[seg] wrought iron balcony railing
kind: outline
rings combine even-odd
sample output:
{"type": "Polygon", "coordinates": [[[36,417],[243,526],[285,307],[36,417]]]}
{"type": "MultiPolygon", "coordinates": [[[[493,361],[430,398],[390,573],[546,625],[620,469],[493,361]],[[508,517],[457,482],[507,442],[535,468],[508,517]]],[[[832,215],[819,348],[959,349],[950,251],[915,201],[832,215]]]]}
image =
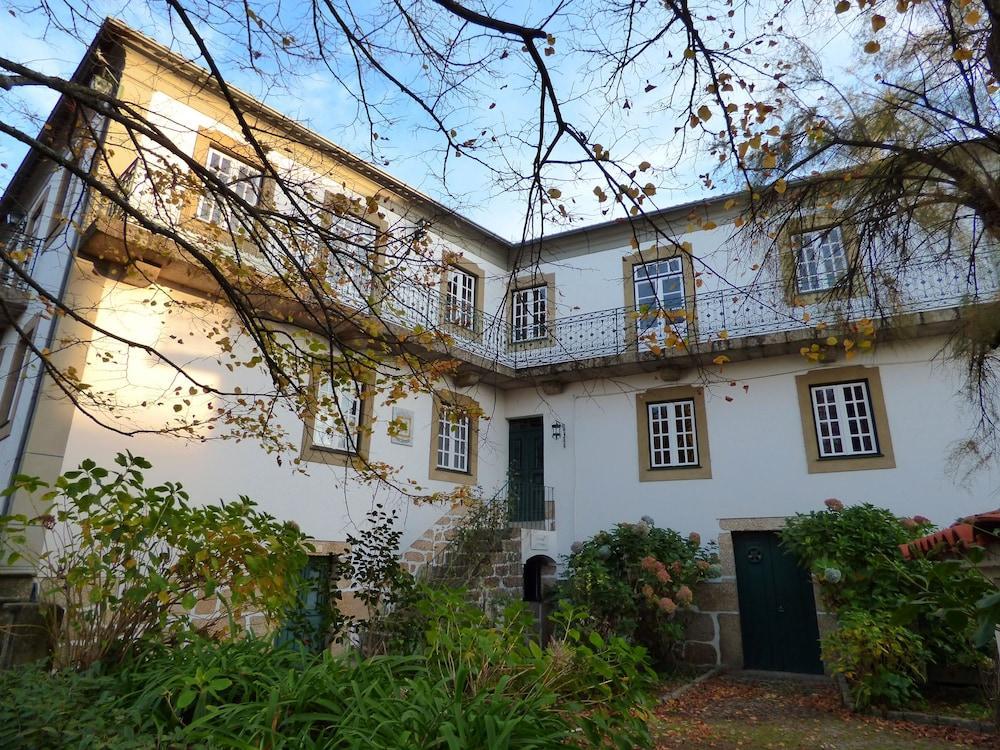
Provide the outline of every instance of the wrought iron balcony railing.
{"type": "MultiPolygon", "coordinates": [[[[640,319],[647,330],[650,311],[620,307],[557,318],[546,324],[543,338],[515,341],[509,319],[478,309],[471,315],[454,315],[448,300],[433,282],[421,282],[399,271],[372,279],[364,263],[353,270],[349,259],[359,248],[346,242],[329,277],[338,303],[362,315],[375,314],[384,322],[407,330],[445,333],[450,351],[513,369],[589,361],[649,349],[644,338],[637,335],[640,319]]],[[[807,330],[822,322],[832,325],[864,319],[945,309],[995,298],[1000,292],[1000,252],[979,257],[973,266],[966,258],[938,259],[914,259],[884,268],[864,280],[864,290],[847,297],[836,295],[803,304],[790,299],[785,285],[774,281],[694,293],[692,318],[675,326],[688,345],[807,330]]],[[[132,203],[151,216],[170,222],[162,213],[181,203],[157,192],[145,170],[133,164],[120,178],[132,203]]],[[[251,252],[241,255],[248,262],[258,262],[266,272],[267,265],[251,252]]],[[[120,217],[121,212],[112,206],[108,214],[120,217]]]]}
{"type": "Polygon", "coordinates": [[[41,239],[28,235],[22,230],[17,230],[4,236],[0,241],[0,288],[22,290],[26,290],[28,286],[21,275],[14,270],[15,266],[19,268],[28,276],[32,275],[43,243],[41,239]]]}

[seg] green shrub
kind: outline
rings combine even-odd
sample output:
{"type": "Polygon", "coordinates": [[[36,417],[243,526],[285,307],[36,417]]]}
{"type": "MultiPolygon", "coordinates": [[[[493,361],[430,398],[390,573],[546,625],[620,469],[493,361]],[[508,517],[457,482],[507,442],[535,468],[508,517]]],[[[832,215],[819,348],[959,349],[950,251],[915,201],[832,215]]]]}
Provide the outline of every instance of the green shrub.
{"type": "Polygon", "coordinates": [[[873,704],[885,704],[892,707],[900,707],[919,697],[918,686],[925,681],[928,656],[921,637],[908,628],[893,623],[885,613],[874,614],[857,611],[851,611],[841,618],[838,629],[824,637],[822,643],[823,658],[834,673],[843,675],[850,686],[855,708],[861,709],[873,704]]]}
{"type": "Polygon", "coordinates": [[[8,565],[23,556],[32,563],[40,579],[42,597],[64,609],[62,619],[50,623],[56,667],[84,668],[99,661],[112,662],[126,658],[143,640],[169,640],[194,627],[188,613],[200,598],[217,597],[223,611],[235,620],[239,611],[259,612],[274,621],[294,605],[299,575],[307,560],[307,543],[297,528],[259,511],[247,497],[220,505],[193,506],[180,484],[170,483],[148,488],[142,471],[152,467],[146,460],[126,453],[116,456],[117,470],[107,470],[89,460],[58,478],[52,487],[34,477],[19,476],[6,492],[47,490],[39,498],[50,505],[38,517],[0,516],[0,534],[13,549],[7,560],[8,565]],[[42,547],[38,540],[47,533],[50,543],[42,547]]]}
{"type": "Polygon", "coordinates": [[[827,510],[790,517],[782,534],[782,544],[812,571],[827,607],[838,615],[841,626],[849,625],[854,631],[824,643],[824,658],[832,670],[844,674],[853,687],[859,706],[870,702],[896,704],[914,697],[916,688],[923,683],[925,665],[982,666],[984,657],[975,647],[976,605],[993,586],[975,567],[962,560],[925,558],[904,560],[899,547],[932,531],[933,527],[925,518],[897,518],[887,510],[867,504],[845,507],[834,499],[826,500],[827,510]],[[913,669],[893,656],[903,646],[917,650],[911,657],[913,669]],[[854,623],[873,623],[867,636],[854,623]]]}
{"type": "Polygon", "coordinates": [[[16,720],[0,722],[0,746],[10,750],[89,747],[279,748],[395,748],[420,749],[483,748],[641,747],[650,745],[643,714],[653,677],[645,662],[645,652],[617,638],[604,639],[576,628],[581,615],[567,608],[559,611],[560,633],[544,650],[530,637],[534,625],[521,608],[510,608],[495,626],[459,593],[421,587],[420,632],[412,652],[371,657],[315,655],[253,639],[219,643],[197,638],[186,644],[152,648],[106,674],[45,673],[23,669],[0,678],[0,718],[16,720]]]}
{"type": "Polygon", "coordinates": [[[602,636],[618,635],[647,648],[656,664],[665,665],[673,661],[675,645],[682,639],[684,626],[679,614],[692,606],[695,583],[714,574],[718,556],[700,545],[700,538],[694,533],[686,539],[673,530],[657,528],[650,519],[645,518],[637,524],[621,523],[612,530],[600,532],[585,542],[577,543],[567,561],[567,572],[558,596],[587,611],[591,627],[602,636]]]}

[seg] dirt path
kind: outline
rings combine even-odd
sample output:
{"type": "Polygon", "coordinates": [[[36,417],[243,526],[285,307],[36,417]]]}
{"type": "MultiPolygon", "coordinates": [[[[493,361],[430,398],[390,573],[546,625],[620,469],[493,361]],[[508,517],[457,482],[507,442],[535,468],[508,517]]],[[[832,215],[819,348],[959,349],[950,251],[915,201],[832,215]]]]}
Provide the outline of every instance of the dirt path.
{"type": "Polygon", "coordinates": [[[842,708],[836,691],[831,684],[760,680],[720,676],[702,683],[680,697],[659,707],[651,727],[659,750],[714,748],[725,750],[937,750],[966,747],[1000,749],[1000,738],[946,727],[935,727],[854,715],[842,708]]]}

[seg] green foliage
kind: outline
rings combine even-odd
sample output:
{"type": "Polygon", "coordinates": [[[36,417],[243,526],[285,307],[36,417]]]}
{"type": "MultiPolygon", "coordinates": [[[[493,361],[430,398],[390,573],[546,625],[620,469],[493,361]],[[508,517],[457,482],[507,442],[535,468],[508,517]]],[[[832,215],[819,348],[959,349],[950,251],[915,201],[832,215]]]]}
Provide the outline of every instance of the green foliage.
{"type": "Polygon", "coordinates": [[[496,627],[458,593],[424,588],[421,612],[425,628],[412,653],[365,658],[318,656],[252,639],[220,643],[197,639],[180,647],[160,647],[145,653],[108,675],[47,674],[35,669],[11,672],[0,679],[0,746],[11,750],[83,747],[326,748],[399,748],[428,749],[491,748],[641,747],[650,745],[643,712],[652,682],[643,651],[620,640],[585,634],[574,625],[580,614],[565,609],[559,616],[564,634],[542,650],[530,636],[532,624],[522,609],[511,608],[496,627]]]}
{"type": "Polygon", "coordinates": [[[647,648],[656,664],[665,665],[673,659],[675,645],[682,639],[684,626],[679,614],[692,605],[694,587],[698,581],[708,577],[717,563],[716,555],[702,546],[695,533],[686,539],[673,530],[657,528],[649,518],[634,524],[618,524],[613,530],[600,532],[585,542],[576,544],[567,561],[567,574],[559,592],[560,598],[579,606],[589,615],[588,626],[603,636],[618,635],[647,648]]]}
{"type": "Polygon", "coordinates": [[[88,460],[58,478],[52,487],[34,477],[19,476],[7,492],[44,490],[40,500],[48,505],[39,516],[0,516],[0,533],[13,549],[7,563],[25,556],[38,572],[43,597],[63,608],[63,617],[50,623],[56,665],[84,668],[98,661],[115,662],[124,658],[146,639],[168,640],[196,626],[188,613],[201,598],[217,597],[223,611],[233,618],[240,612],[258,612],[271,619],[280,616],[294,601],[297,578],[306,561],[307,543],[297,528],[259,511],[247,497],[220,505],[192,505],[181,484],[169,483],[148,488],[142,471],[152,467],[144,458],[119,453],[116,470],[105,469],[88,460]],[[44,534],[48,544],[39,544],[44,534]]]}
{"type": "Polygon", "coordinates": [[[928,655],[921,637],[904,626],[894,624],[886,613],[876,614],[852,611],[840,618],[839,628],[822,639],[823,658],[835,673],[843,674],[850,685],[855,708],[862,709],[874,704],[884,704],[894,707],[900,707],[920,697],[917,687],[925,681],[928,655]]]}
{"type": "Polygon", "coordinates": [[[791,517],[782,533],[782,543],[812,571],[828,607],[837,613],[840,623],[871,623],[870,633],[854,632],[835,637],[828,649],[824,640],[824,657],[832,670],[842,673],[852,684],[858,705],[885,702],[896,705],[915,696],[915,688],[923,682],[925,664],[981,666],[983,659],[974,642],[978,603],[994,586],[968,560],[924,558],[905,560],[898,547],[925,535],[934,528],[924,519],[898,519],[889,511],[867,504],[845,507],[835,500],[827,500],[827,510],[791,517]],[[913,670],[894,657],[901,645],[915,649],[911,657],[913,670]]]}

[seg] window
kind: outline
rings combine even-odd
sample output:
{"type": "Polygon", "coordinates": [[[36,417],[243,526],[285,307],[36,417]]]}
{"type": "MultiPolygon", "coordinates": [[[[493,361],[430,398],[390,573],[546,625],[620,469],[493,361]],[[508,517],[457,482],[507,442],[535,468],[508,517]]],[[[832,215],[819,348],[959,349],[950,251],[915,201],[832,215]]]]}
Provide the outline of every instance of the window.
{"type": "Polygon", "coordinates": [[[894,468],[893,450],[885,401],[878,367],[848,366],[816,369],[795,377],[808,473],[815,473],[894,468]]]}
{"type": "Polygon", "coordinates": [[[810,391],[816,426],[819,454],[820,458],[877,455],[879,451],[875,427],[872,415],[871,401],[867,380],[827,385],[811,386],[810,391]]]}
{"type": "Polygon", "coordinates": [[[51,239],[68,219],[68,201],[69,191],[72,181],[72,174],[66,169],[62,175],[54,202],[53,209],[49,222],[46,238],[51,239]]]}
{"type": "Polygon", "coordinates": [[[636,394],[636,414],[639,481],[644,481],[711,479],[711,470],[704,388],[692,386],[671,386],[636,394]]]}
{"type": "Polygon", "coordinates": [[[632,271],[632,281],[634,293],[634,302],[637,312],[643,313],[636,321],[637,337],[640,342],[652,339],[662,341],[670,330],[683,337],[686,328],[684,315],[678,315],[671,319],[663,315],[663,311],[672,312],[685,312],[684,273],[683,261],[679,255],[667,259],[634,264],[632,271]]]}
{"type": "Polygon", "coordinates": [[[443,389],[433,396],[430,428],[428,477],[433,480],[474,486],[477,482],[478,464],[478,428],[480,408],[477,402],[468,396],[443,389]]]}
{"type": "Polygon", "coordinates": [[[473,329],[475,320],[477,283],[477,277],[471,273],[456,267],[450,267],[447,274],[447,288],[445,304],[446,308],[445,318],[446,322],[465,328],[473,329]]]}
{"type": "Polygon", "coordinates": [[[450,410],[442,408],[438,415],[437,438],[437,468],[450,471],[467,472],[469,465],[470,430],[470,417],[457,414],[450,410]]]}
{"type": "Polygon", "coordinates": [[[800,233],[796,267],[796,290],[801,293],[819,292],[831,289],[842,279],[848,269],[848,258],[841,228],[834,226],[820,230],[800,233]]]}
{"type": "Polygon", "coordinates": [[[0,438],[6,437],[9,432],[14,414],[17,397],[18,389],[22,379],[22,373],[29,347],[28,340],[34,338],[38,318],[25,327],[23,336],[19,334],[12,346],[12,354],[6,377],[0,397],[0,438]]]}
{"type": "Polygon", "coordinates": [[[356,384],[332,384],[324,381],[317,389],[319,408],[325,415],[314,420],[313,426],[312,445],[315,447],[355,454],[359,452],[363,404],[363,387],[356,384]]]}
{"type": "Polygon", "coordinates": [[[522,289],[517,289],[512,292],[512,337],[514,342],[522,342],[535,340],[543,338],[547,335],[548,299],[548,284],[522,289]]]}
{"type": "Polygon", "coordinates": [[[336,239],[332,238],[325,252],[329,253],[327,272],[329,283],[346,294],[356,296],[369,293],[371,286],[371,270],[377,239],[377,231],[375,227],[365,222],[348,217],[340,217],[330,214],[327,219],[330,223],[329,230],[336,239]]]}
{"type": "Polygon", "coordinates": [[[29,240],[36,239],[42,239],[40,232],[41,219],[44,208],[48,199],[48,191],[47,189],[36,202],[28,220],[25,231],[25,238],[29,240]]]}
{"type": "Polygon", "coordinates": [[[349,466],[368,459],[372,431],[365,426],[372,412],[372,398],[364,382],[332,383],[319,381],[317,372],[313,386],[316,390],[317,405],[314,412],[306,415],[301,454],[302,460],[339,466],[349,466]]]}
{"type": "MultiPolygon", "coordinates": [[[[206,167],[221,180],[239,197],[251,205],[256,205],[260,195],[261,176],[258,171],[238,160],[213,148],[208,148],[206,167]]],[[[225,209],[210,191],[200,198],[196,214],[197,218],[212,224],[223,225],[225,217],[225,209]]]]}
{"type": "Polygon", "coordinates": [[[647,404],[651,468],[669,468],[681,466],[698,466],[696,430],[694,416],[695,405],[693,399],[684,399],[679,401],[652,403],[647,404]]]}

